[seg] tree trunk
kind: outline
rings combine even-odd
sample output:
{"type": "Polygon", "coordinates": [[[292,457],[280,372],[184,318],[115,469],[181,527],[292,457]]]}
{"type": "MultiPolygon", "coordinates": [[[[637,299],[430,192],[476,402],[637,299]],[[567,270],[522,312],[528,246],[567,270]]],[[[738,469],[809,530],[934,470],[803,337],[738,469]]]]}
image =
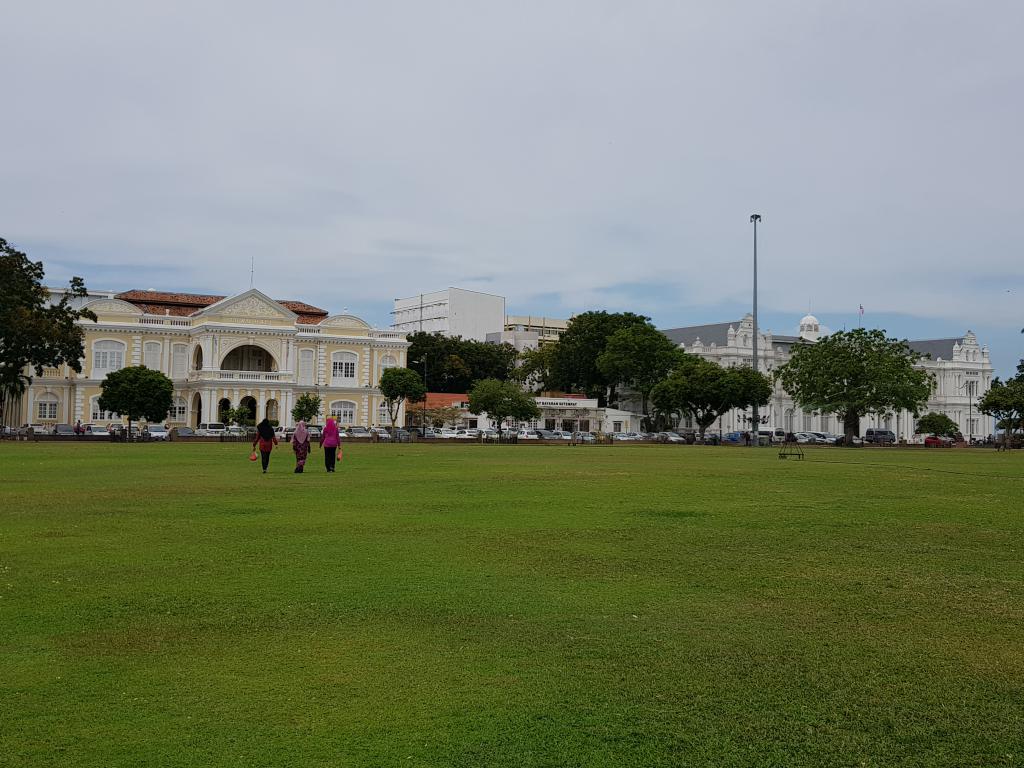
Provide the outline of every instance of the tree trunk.
{"type": "Polygon", "coordinates": [[[853,438],[859,430],[859,422],[860,418],[858,414],[854,413],[847,413],[843,415],[844,429],[844,446],[853,446],[853,438]]]}

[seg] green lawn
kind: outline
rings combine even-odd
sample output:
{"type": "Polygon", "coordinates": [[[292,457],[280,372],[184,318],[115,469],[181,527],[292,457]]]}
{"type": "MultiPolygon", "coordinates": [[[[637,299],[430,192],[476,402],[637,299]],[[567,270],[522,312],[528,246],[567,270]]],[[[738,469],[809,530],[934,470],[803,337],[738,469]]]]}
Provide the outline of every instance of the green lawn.
{"type": "Polygon", "coordinates": [[[315,450],[310,474],[293,475],[289,454],[277,451],[267,476],[246,460],[247,445],[4,444],[0,450],[0,766],[1024,766],[1024,455],[952,450],[811,450],[805,462],[780,462],[771,450],[677,447],[350,446],[336,475],[325,474],[315,450]]]}

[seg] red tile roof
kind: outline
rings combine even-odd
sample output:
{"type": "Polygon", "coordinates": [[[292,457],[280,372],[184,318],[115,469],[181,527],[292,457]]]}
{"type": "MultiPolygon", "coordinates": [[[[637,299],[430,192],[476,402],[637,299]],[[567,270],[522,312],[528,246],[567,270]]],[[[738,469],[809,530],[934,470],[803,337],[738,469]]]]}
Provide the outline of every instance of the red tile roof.
{"type": "MultiPolygon", "coordinates": [[[[136,289],[117,294],[116,298],[132,303],[144,312],[156,315],[189,316],[200,310],[226,298],[225,296],[153,291],[136,289]]],[[[317,324],[329,315],[327,311],[301,301],[277,300],[277,302],[298,315],[296,322],[302,324],[317,324]]]]}
{"type": "Polygon", "coordinates": [[[429,408],[460,406],[464,403],[468,403],[468,394],[462,393],[434,393],[428,392],[426,396],[426,407],[429,408]]]}

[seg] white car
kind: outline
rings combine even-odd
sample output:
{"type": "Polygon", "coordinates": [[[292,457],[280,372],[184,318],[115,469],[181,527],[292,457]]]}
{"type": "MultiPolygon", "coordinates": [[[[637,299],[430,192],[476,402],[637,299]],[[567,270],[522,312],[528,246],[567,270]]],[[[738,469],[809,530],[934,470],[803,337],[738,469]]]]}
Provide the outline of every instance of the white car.
{"type": "Polygon", "coordinates": [[[100,425],[86,425],[86,435],[103,436],[108,437],[110,433],[106,426],[100,425]]]}
{"type": "Polygon", "coordinates": [[[470,428],[466,429],[458,429],[454,435],[455,439],[474,440],[478,439],[480,433],[480,429],[470,428]]]}
{"type": "Polygon", "coordinates": [[[535,430],[526,429],[522,429],[517,432],[517,440],[539,440],[541,435],[535,430]]]}
{"type": "Polygon", "coordinates": [[[439,437],[445,439],[451,439],[457,437],[457,430],[453,429],[446,428],[441,430],[439,437]]]}
{"type": "Polygon", "coordinates": [[[226,427],[224,423],[214,422],[208,423],[200,423],[195,433],[199,436],[218,436],[224,434],[226,431],[226,427]]]}
{"type": "Polygon", "coordinates": [[[572,433],[567,431],[559,430],[554,430],[553,433],[559,439],[572,441],[572,433]]]}
{"type": "Polygon", "coordinates": [[[156,424],[154,425],[148,425],[147,430],[151,440],[167,441],[168,437],[168,431],[164,425],[156,424]]]}

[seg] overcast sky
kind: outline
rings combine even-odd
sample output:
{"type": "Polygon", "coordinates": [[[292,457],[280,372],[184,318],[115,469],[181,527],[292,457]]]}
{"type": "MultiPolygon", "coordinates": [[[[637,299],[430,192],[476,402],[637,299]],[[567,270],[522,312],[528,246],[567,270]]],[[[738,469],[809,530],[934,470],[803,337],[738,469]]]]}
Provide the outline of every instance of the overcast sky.
{"type": "Polygon", "coordinates": [[[1024,280],[1024,52],[1024,2],[1001,2],[557,2],[130,2],[7,3],[3,12],[0,235],[45,264],[53,284],[79,273],[96,289],[148,288],[229,293],[249,288],[250,256],[255,260],[256,285],[275,297],[303,299],[337,312],[344,307],[386,326],[393,298],[453,285],[505,295],[510,312],[563,316],[590,308],[629,309],[651,315],[661,327],[738,318],[750,303],[751,212],[760,212],[761,309],[772,330],[791,333],[808,306],[830,327],[857,324],[857,305],[865,306],[865,321],[911,337],[951,336],[972,328],[991,346],[1001,373],[1022,356],[1024,280]]]}

